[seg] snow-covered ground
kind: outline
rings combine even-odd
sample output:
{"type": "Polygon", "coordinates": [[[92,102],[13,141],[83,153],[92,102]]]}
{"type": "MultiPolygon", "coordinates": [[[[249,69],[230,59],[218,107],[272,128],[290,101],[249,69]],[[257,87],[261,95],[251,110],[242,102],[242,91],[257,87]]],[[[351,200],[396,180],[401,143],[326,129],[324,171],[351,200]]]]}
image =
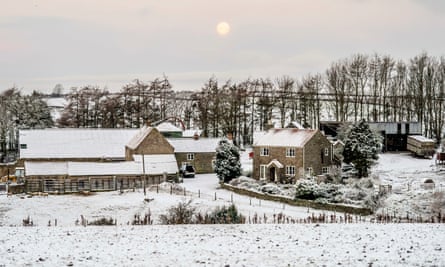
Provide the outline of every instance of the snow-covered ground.
{"type": "Polygon", "coordinates": [[[434,159],[427,159],[414,157],[409,153],[386,153],[380,155],[379,162],[372,170],[373,175],[377,175],[382,185],[392,185],[392,193],[388,195],[384,202],[382,207],[376,213],[382,213],[395,214],[403,217],[408,216],[412,217],[421,216],[426,219],[431,216],[437,216],[440,209],[443,216],[445,209],[445,198],[443,197],[445,188],[445,166],[436,165],[434,159]],[[427,179],[431,179],[434,183],[434,187],[429,184],[424,183],[427,179]]]}
{"type": "Polygon", "coordinates": [[[3,227],[0,232],[1,249],[0,254],[0,265],[5,266],[445,266],[444,254],[445,246],[444,224],[323,224],[247,225],[197,225],[117,227],[3,227]]]}
{"type": "MultiPolygon", "coordinates": [[[[108,266],[112,265],[139,266],[346,266],[445,266],[444,248],[445,240],[445,224],[374,224],[369,222],[354,224],[273,224],[273,214],[282,213],[294,219],[301,219],[323,211],[290,206],[234,194],[219,188],[217,178],[213,173],[186,180],[170,195],[171,185],[165,184],[158,189],[152,186],[145,196],[141,189],[134,191],[97,193],[89,196],[63,195],[35,196],[29,199],[26,195],[0,196],[0,266],[108,266]],[[191,199],[193,206],[203,212],[210,211],[217,206],[228,205],[233,201],[243,215],[249,218],[256,214],[263,219],[262,224],[228,225],[202,225],[168,226],[156,225],[159,216],[171,206],[191,199]],[[117,221],[117,226],[75,226],[82,216],[90,221],[104,217],[111,217],[117,221]],[[143,226],[128,225],[137,213],[142,216],[149,212],[155,225],[143,226]],[[34,227],[22,227],[22,220],[28,217],[34,222],[34,227]],[[264,224],[264,215],[269,219],[264,224]]],[[[373,175],[379,176],[382,184],[392,184],[393,192],[385,199],[385,206],[381,211],[391,212],[396,211],[404,217],[406,211],[415,213],[421,202],[426,208],[419,211],[430,211],[433,201],[429,196],[442,191],[445,179],[441,168],[434,165],[434,160],[415,158],[408,154],[383,154],[373,171],[373,175]],[[424,189],[422,183],[427,177],[435,181],[435,189],[424,189]]],[[[249,169],[250,160],[243,154],[243,166],[249,169]]]]}

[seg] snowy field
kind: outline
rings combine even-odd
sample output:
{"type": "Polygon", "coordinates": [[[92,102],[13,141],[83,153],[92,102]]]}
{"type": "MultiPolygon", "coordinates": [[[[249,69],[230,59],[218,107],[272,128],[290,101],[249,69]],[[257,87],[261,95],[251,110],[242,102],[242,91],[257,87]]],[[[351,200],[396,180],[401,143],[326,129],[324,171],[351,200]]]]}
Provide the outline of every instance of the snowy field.
{"type": "Polygon", "coordinates": [[[113,227],[4,227],[0,233],[1,250],[0,265],[9,266],[445,266],[444,252],[445,248],[445,227],[441,224],[389,224],[385,225],[371,224],[343,224],[269,225],[211,225],[163,226],[113,227]]]}
{"type": "MultiPolygon", "coordinates": [[[[421,266],[445,266],[445,224],[373,224],[365,217],[366,223],[350,224],[274,224],[272,219],[274,214],[282,213],[286,216],[295,219],[301,219],[323,211],[285,205],[234,194],[219,188],[217,178],[212,173],[185,180],[176,190],[167,184],[160,188],[152,187],[145,196],[142,190],[98,193],[87,196],[75,195],[63,195],[35,196],[29,199],[26,195],[0,196],[0,266],[207,266],[421,266]],[[160,214],[164,214],[170,206],[192,199],[192,205],[202,212],[210,211],[216,207],[235,203],[241,213],[249,218],[256,214],[263,219],[262,224],[228,225],[203,225],[169,226],[156,225],[160,214]],[[104,217],[110,217],[117,221],[117,226],[75,226],[82,216],[90,221],[104,217]],[[129,226],[136,213],[142,215],[150,213],[155,225],[145,226],[129,226]],[[33,221],[34,227],[22,227],[22,220],[28,217],[33,221]]],[[[384,201],[385,207],[379,211],[391,213],[396,211],[403,216],[407,213],[431,214],[434,193],[442,192],[445,179],[443,169],[434,165],[434,160],[415,158],[408,154],[383,154],[372,173],[380,178],[382,184],[391,184],[394,190],[384,201]],[[435,182],[435,189],[423,189],[423,181],[429,178],[435,182]]],[[[249,166],[249,160],[243,157],[243,166],[249,166]]]]}

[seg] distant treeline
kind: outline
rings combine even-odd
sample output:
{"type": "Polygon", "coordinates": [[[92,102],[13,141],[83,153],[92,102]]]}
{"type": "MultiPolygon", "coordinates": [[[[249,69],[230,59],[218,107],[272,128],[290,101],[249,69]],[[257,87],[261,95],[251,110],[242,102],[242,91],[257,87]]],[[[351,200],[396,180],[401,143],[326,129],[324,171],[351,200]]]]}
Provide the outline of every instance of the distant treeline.
{"type": "MultiPolygon", "coordinates": [[[[197,91],[174,91],[170,82],[166,76],[146,82],[136,80],[123,86],[119,93],[111,93],[107,89],[94,86],[86,86],[72,89],[65,96],[68,103],[55,125],[62,127],[87,127],[132,128],[140,127],[147,121],[156,122],[170,118],[183,121],[187,128],[200,128],[205,136],[216,137],[232,132],[238,142],[249,144],[252,140],[253,131],[264,129],[270,120],[279,121],[279,127],[285,127],[288,122],[295,121],[308,127],[317,128],[320,120],[352,121],[356,122],[363,118],[369,121],[417,121],[422,123],[425,136],[441,140],[445,118],[445,56],[435,57],[422,52],[407,62],[394,59],[390,56],[357,54],[332,63],[324,73],[309,74],[299,78],[285,76],[274,78],[251,78],[241,81],[231,81],[219,82],[216,77],[210,77],[197,91]]],[[[11,126],[25,125],[29,127],[39,127],[52,125],[51,121],[41,124],[27,123],[28,116],[20,116],[20,112],[10,112],[0,123],[0,143],[4,142],[11,126]]],[[[4,115],[11,100],[11,90],[20,95],[16,89],[11,89],[1,95],[0,110],[4,115]]],[[[42,112],[48,114],[47,108],[42,107],[42,112]]],[[[40,94],[34,93],[37,98],[40,94]]]]}

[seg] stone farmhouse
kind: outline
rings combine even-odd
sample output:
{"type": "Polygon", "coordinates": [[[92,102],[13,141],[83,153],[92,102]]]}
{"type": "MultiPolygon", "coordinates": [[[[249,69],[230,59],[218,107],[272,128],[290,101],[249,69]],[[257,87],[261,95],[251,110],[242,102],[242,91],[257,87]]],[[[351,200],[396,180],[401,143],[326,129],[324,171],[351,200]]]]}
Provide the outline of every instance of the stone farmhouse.
{"type": "MultiPolygon", "coordinates": [[[[21,130],[19,134],[20,144],[20,158],[18,165],[24,167],[25,171],[26,191],[58,192],[63,193],[85,191],[91,191],[114,190],[140,187],[144,185],[160,183],[166,180],[178,180],[178,167],[183,162],[182,155],[193,154],[195,158],[192,163],[205,167],[199,168],[200,172],[213,172],[207,166],[212,164],[215,154],[216,145],[213,149],[213,154],[209,151],[206,157],[202,157],[199,149],[193,149],[193,145],[174,147],[175,142],[171,142],[167,139],[154,127],[145,126],[140,129],[55,129],[21,130]]],[[[189,138],[198,148],[207,147],[201,144],[207,142],[206,139],[195,140],[189,138]]]]}
{"type": "Polygon", "coordinates": [[[254,141],[253,148],[253,178],[273,182],[287,183],[292,182],[301,177],[326,174],[329,174],[333,163],[333,154],[332,143],[318,130],[289,128],[283,129],[271,129],[265,134],[254,141]]]}
{"type": "Polygon", "coordinates": [[[189,164],[194,166],[196,174],[203,173],[212,173],[214,168],[214,162],[216,158],[216,149],[220,140],[216,138],[199,138],[197,135],[193,138],[172,138],[167,140],[175,149],[174,153],[179,167],[180,167],[184,164],[189,164]]]}

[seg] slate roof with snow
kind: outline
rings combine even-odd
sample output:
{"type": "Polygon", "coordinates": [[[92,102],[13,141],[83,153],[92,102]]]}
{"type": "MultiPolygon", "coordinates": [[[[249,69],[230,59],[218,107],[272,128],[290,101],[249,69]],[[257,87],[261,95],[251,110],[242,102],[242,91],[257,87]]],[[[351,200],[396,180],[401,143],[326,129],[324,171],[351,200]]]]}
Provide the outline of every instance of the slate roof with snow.
{"type": "Polygon", "coordinates": [[[189,138],[167,138],[168,142],[174,147],[174,153],[208,153],[215,152],[219,142],[222,139],[214,138],[201,138],[197,139],[189,138]]]}
{"type": "MultiPolygon", "coordinates": [[[[144,169],[142,165],[142,156],[138,155],[135,155],[136,161],[110,162],[41,162],[25,161],[25,176],[56,175],[81,176],[117,175],[140,175],[144,174],[144,169]]],[[[179,172],[174,154],[163,154],[161,155],[146,155],[144,159],[145,167],[145,174],[150,175],[160,175],[164,173],[173,174],[179,172]]]]}
{"type": "Polygon", "coordinates": [[[49,158],[55,159],[60,158],[123,158],[125,157],[125,146],[130,139],[138,133],[139,129],[38,129],[36,130],[20,130],[19,136],[20,144],[20,158],[24,159],[49,158]]]}
{"type": "Polygon", "coordinates": [[[145,126],[138,131],[130,140],[126,145],[128,148],[132,149],[136,149],[145,138],[149,135],[153,128],[145,125],[145,126]]]}
{"type": "Polygon", "coordinates": [[[167,122],[164,122],[156,126],[157,130],[160,132],[182,132],[183,130],[181,128],[177,127],[171,123],[167,122]]]}
{"type": "Polygon", "coordinates": [[[421,135],[410,135],[409,137],[416,140],[420,142],[429,142],[434,143],[435,141],[429,138],[425,137],[421,135]]]}
{"type": "Polygon", "coordinates": [[[318,130],[301,129],[289,128],[285,128],[283,129],[272,129],[262,136],[261,136],[255,141],[253,145],[256,146],[283,147],[303,147],[312,137],[318,130]]]}

